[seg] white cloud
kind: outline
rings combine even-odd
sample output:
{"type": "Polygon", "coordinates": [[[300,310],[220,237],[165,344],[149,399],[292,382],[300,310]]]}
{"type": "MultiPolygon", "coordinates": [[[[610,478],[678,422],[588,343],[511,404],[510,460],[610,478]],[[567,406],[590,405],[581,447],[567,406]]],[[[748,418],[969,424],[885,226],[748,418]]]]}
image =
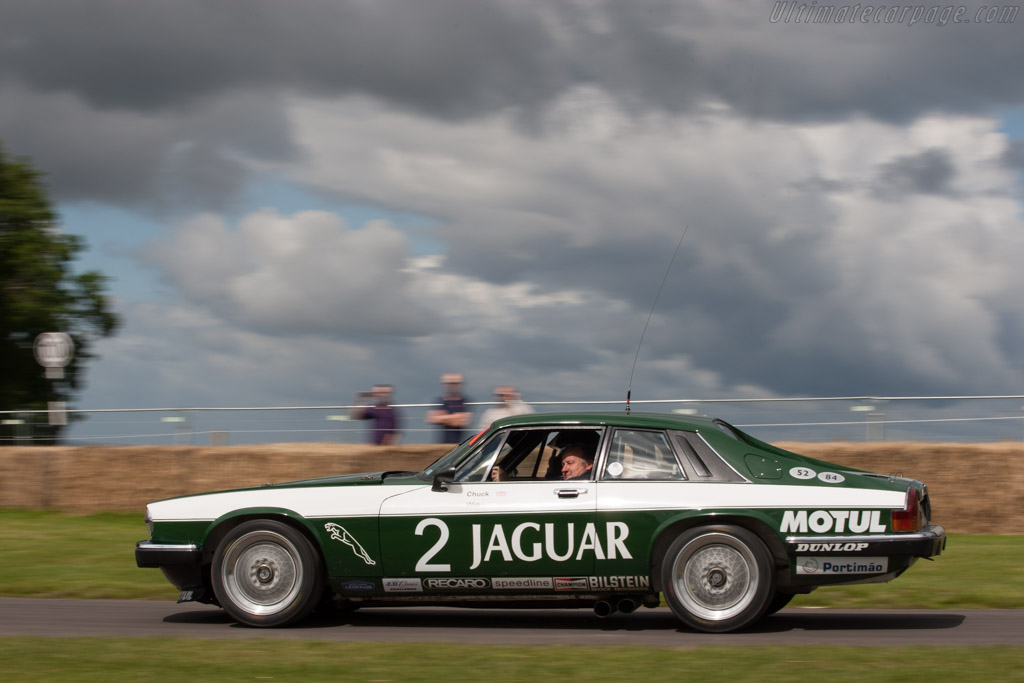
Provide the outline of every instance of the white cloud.
{"type": "MultiPolygon", "coordinates": [[[[289,167],[293,178],[327,189],[438,216],[451,253],[430,287],[460,292],[445,311],[453,324],[468,320],[489,329],[539,290],[575,311],[607,298],[627,300],[644,310],[669,259],[665,248],[686,222],[691,225],[680,273],[674,274],[658,315],[667,317],[665,334],[679,340],[697,368],[724,372],[723,386],[746,382],[798,391],[801,383],[772,366],[772,354],[814,364],[818,391],[856,381],[959,389],[1008,382],[1004,370],[1012,349],[1004,348],[997,311],[1020,287],[1017,264],[1023,255],[1016,175],[997,162],[1009,142],[993,118],[928,115],[905,127],[858,118],[825,124],[767,124],[745,119],[720,102],[697,116],[631,114],[593,88],[571,92],[555,104],[539,129],[522,128],[513,111],[455,125],[389,109],[369,100],[296,100],[290,111],[297,141],[305,150],[305,163],[289,167]],[[902,159],[920,159],[907,170],[925,173],[934,158],[947,166],[941,192],[917,193],[912,182],[897,193],[877,194],[887,168],[902,159]],[[874,367],[874,372],[857,374],[855,367],[874,367]]],[[[588,323],[586,339],[597,353],[609,336],[606,327],[635,326],[636,310],[618,318],[603,311],[588,323]]]]}

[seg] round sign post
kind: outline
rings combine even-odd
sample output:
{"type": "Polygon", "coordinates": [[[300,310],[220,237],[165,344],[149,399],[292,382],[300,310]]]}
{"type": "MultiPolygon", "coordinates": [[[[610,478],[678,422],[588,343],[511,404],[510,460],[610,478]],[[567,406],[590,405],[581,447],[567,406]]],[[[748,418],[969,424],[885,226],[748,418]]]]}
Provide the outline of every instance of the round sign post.
{"type": "MultiPolygon", "coordinates": [[[[37,361],[45,370],[47,379],[64,379],[64,369],[72,360],[74,353],[74,344],[70,335],[62,332],[48,332],[37,335],[34,344],[34,354],[37,361]]],[[[65,402],[61,401],[48,402],[49,425],[63,426],[67,424],[66,407],[65,402]]]]}
{"type": "Polygon", "coordinates": [[[38,363],[46,369],[46,378],[51,379],[63,379],[64,374],[63,370],[70,362],[74,354],[74,344],[72,339],[68,334],[61,332],[46,332],[38,335],[35,340],[34,347],[34,354],[38,363]]]}

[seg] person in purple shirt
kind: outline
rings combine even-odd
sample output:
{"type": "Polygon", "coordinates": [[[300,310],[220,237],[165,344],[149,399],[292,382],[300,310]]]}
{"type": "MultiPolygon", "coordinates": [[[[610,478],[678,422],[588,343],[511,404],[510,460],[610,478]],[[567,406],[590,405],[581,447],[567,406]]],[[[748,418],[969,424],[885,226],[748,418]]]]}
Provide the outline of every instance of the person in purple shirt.
{"type": "Polygon", "coordinates": [[[372,420],[369,442],[378,445],[393,445],[398,443],[400,439],[399,416],[398,411],[391,404],[394,391],[391,384],[377,384],[368,392],[360,392],[357,398],[358,405],[352,409],[350,415],[351,419],[360,420],[372,420]]]}

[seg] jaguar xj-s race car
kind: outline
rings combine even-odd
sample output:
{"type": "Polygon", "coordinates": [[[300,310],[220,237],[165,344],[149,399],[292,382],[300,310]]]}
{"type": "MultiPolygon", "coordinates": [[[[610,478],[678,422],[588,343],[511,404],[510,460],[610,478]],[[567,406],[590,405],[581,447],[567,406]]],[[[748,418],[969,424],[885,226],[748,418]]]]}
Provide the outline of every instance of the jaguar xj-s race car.
{"type": "Polygon", "coordinates": [[[421,472],[382,472],[332,477],[181,497],[151,503],[146,510],[151,538],[136,545],[138,567],[159,567],[184,599],[220,605],[235,621],[252,626],[282,626],[299,620],[319,606],[439,605],[529,607],[591,607],[600,615],[659,605],[661,593],[677,617],[691,628],[717,633],[739,629],[784,607],[795,595],[828,585],[892,581],[919,559],[940,555],[945,546],[945,530],[931,523],[928,489],[921,481],[834,465],[776,448],[720,420],[659,414],[563,413],[507,417],[451,451],[421,472]]]}

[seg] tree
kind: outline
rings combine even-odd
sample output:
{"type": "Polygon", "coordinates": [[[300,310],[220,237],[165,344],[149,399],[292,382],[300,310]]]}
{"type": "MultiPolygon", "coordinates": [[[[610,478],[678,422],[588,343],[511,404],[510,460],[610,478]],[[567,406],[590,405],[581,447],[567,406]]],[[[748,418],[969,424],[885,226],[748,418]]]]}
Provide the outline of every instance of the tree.
{"type": "MultiPolygon", "coordinates": [[[[62,233],[56,222],[56,215],[46,194],[41,173],[33,168],[27,159],[11,159],[0,142],[0,410],[44,410],[53,401],[68,401],[82,385],[83,370],[88,360],[95,356],[90,351],[96,339],[113,335],[120,321],[112,311],[105,290],[107,278],[98,272],[91,271],[78,274],[73,271],[73,261],[85,245],[81,237],[62,233]],[[75,354],[60,380],[48,379],[34,357],[33,347],[36,336],[44,332],[66,332],[75,343],[75,354]]],[[[1,443],[10,443],[11,429],[4,426],[1,443]]],[[[48,432],[54,440],[60,432],[58,428],[48,432]]],[[[45,417],[36,422],[47,424],[45,417]]]]}

